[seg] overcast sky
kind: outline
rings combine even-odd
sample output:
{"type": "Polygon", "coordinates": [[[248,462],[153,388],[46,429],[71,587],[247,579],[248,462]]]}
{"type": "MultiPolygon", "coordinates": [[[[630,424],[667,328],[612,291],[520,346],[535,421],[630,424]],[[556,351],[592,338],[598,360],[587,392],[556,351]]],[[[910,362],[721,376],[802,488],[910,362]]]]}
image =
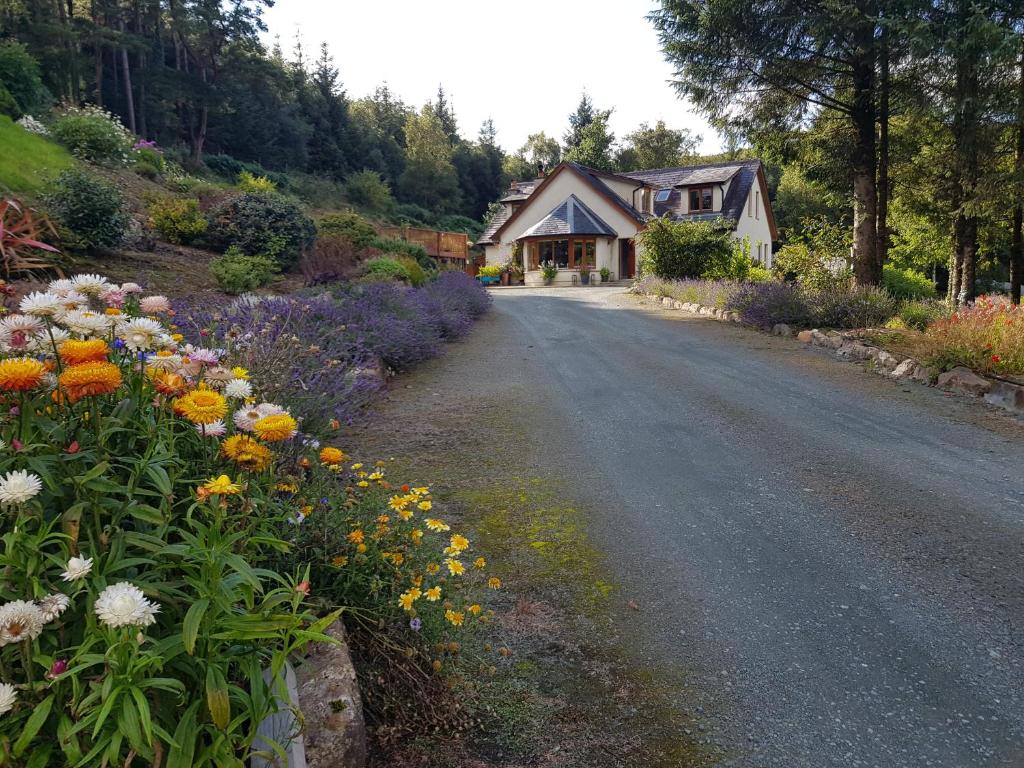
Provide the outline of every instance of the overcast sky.
{"type": "Polygon", "coordinates": [[[645,17],[654,4],[651,0],[519,0],[504,3],[487,0],[279,0],[265,15],[271,41],[276,35],[289,58],[297,32],[309,57],[315,56],[321,41],[327,41],[350,98],[365,96],[384,81],[406,102],[419,106],[434,97],[440,83],[451,96],[463,137],[475,138],[482,120],[492,117],[502,146],[511,152],[523,144],[528,134],[542,131],[560,140],[567,127],[567,118],[585,88],[599,108],[614,108],[610,125],[618,139],[641,123],[664,119],[671,128],[687,128],[703,137],[702,152],[715,152],[722,146],[716,133],[667,85],[672,70],[662,59],[654,30],[645,17]]]}

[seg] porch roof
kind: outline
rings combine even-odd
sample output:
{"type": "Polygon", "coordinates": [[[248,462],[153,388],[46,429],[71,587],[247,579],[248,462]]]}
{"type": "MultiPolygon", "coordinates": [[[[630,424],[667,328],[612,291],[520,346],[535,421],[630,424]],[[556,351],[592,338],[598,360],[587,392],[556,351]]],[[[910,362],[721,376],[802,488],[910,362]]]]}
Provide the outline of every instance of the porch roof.
{"type": "Polygon", "coordinates": [[[573,193],[542,219],[523,233],[520,237],[591,235],[595,236],[616,237],[617,233],[573,193]]]}

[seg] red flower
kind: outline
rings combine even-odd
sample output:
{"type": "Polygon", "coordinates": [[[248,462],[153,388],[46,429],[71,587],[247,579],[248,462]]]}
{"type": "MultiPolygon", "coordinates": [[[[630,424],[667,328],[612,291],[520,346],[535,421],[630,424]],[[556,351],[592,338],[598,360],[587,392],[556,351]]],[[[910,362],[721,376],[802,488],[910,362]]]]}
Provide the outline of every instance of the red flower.
{"type": "Polygon", "coordinates": [[[76,454],[80,449],[80,445],[78,441],[74,441],[70,444],[69,444],[65,450],[69,454],[76,454]]]}
{"type": "Polygon", "coordinates": [[[68,662],[63,659],[55,659],[46,675],[47,679],[54,679],[68,670],[68,662]]]}
{"type": "Polygon", "coordinates": [[[307,579],[295,586],[295,591],[299,592],[303,594],[308,595],[310,591],[310,583],[307,579]]]}
{"type": "Polygon", "coordinates": [[[1001,357],[997,354],[991,355],[991,359],[993,363],[997,363],[1001,362],[1001,357]]]}

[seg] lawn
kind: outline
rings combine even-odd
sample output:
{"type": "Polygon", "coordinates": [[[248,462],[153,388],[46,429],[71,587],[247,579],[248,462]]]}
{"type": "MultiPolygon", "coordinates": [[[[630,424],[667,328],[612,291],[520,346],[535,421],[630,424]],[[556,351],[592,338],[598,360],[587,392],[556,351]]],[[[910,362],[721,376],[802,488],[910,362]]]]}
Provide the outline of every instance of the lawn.
{"type": "Polygon", "coordinates": [[[47,180],[75,163],[74,158],[62,147],[42,137],[24,130],[7,117],[0,114],[0,192],[8,192],[16,194],[32,194],[38,192],[47,180]]]}

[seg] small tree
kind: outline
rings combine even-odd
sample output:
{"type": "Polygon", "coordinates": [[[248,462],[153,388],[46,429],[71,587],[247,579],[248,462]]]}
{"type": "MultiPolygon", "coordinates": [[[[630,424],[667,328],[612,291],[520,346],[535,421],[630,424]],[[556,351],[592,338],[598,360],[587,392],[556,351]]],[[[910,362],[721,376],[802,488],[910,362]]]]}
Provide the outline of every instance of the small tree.
{"type": "Polygon", "coordinates": [[[640,276],[654,276],[666,279],[682,279],[705,277],[719,277],[730,274],[735,247],[730,232],[717,223],[700,221],[675,222],[663,217],[649,222],[646,229],[639,235],[642,251],[640,262],[640,276]]]}

